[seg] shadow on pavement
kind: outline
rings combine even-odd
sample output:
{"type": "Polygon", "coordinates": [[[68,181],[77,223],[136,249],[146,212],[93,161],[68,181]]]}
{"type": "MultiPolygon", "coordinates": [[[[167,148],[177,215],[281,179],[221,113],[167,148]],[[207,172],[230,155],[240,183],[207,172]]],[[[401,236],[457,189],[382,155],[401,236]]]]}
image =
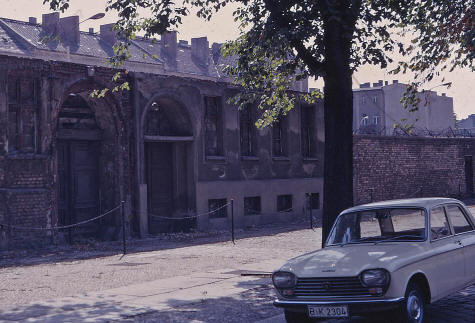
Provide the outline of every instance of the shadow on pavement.
{"type": "MultiPolygon", "coordinates": [[[[87,239],[71,245],[52,245],[36,249],[23,249],[0,252],[0,268],[4,268],[16,266],[30,266],[42,264],[65,262],[118,255],[122,255],[122,243],[118,241],[113,241],[105,242],[92,239],[87,239]]],[[[143,239],[132,238],[127,240],[127,254],[174,249],[192,246],[218,243],[231,241],[231,232],[223,231],[215,231],[217,232],[173,233],[161,234],[143,239]]],[[[257,237],[268,236],[300,230],[309,229],[309,223],[300,219],[296,222],[290,223],[271,224],[257,227],[253,227],[242,230],[236,230],[235,234],[236,242],[242,239],[257,237]]]]}

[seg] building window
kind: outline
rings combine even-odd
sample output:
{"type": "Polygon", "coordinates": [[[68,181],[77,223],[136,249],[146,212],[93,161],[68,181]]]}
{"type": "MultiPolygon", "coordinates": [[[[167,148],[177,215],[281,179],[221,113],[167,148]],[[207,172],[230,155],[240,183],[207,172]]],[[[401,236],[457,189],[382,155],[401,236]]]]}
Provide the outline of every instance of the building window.
{"type": "Polygon", "coordinates": [[[272,126],[272,135],[273,157],[287,157],[287,139],[286,122],[286,118],[281,116],[272,126]]]}
{"type": "Polygon", "coordinates": [[[280,212],[291,212],[292,210],[292,195],[278,195],[277,198],[277,211],[280,212]]]}
{"type": "Polygon", "coordinates": [[[240,138],[241,156],[256,156],[257,148],[256,127],[254,123],[254,119],[252,113],[252,107],[249,105],[239,111],[240,129],[240,138]]]}
{"type": "Polygon", "coordinates": [[[315,106],[302,106],[301,113],[301,120],[302,154],[304,158],[312,158],[316,157],[316,148],[317,144],[316,139],[315,114],[315,106]]]}
{"type": "Polygon", "coordinates": [[[210,199],[209,201],[208,199],[209,213],[210,211],[209,217],[212,218],[226,218],[227,216],[227,208],[226,203],[227,205],[227,200],[225,199],[210,199]]]}
{"type": "Polygon", "coordinates": [[[261,214],[261,200],[260,196],[255,196],[257,197],[245,197],[244,200],[244,215],[257,215],[261,214]]]}
{"type": "Polygon", "coordinates": [[[220,103],[221,101],[221,97],[205,97],[205,118],[204,122],[205,128],[205,152],[206,156],[223,156],[222,131],[222,111],[220,103]]]}
{"type": "Polygon", "coordinates": [[[367,124],[368,126],[368,119],[369,119],[368,115],[364,114],[361,115],[360,125],[366,126],[367,124]]]}
{"type": "Polygon", "coordinates": [[[380,116],[373,116],[373,122],[375,125],[379,125],[380,123],[380,116]]]}
{"type": "Polygon", "coordinates": [[[8,128],[9,146],[9,151],[14,152],[18,151],[28,153],[35,152],[37,148],[37,123],[39,99],[38,96],[38,80],[31,78],[24,78],[10,77],[8,83],[8,112],[9,124],[8,128]]]}
{"type": "Polygon", "coordinates": [[[309,207],[312,209],[317,210],[315,209],[320,209],[320,198],[319,193],[307,193],[308,203],[309,207]]]}

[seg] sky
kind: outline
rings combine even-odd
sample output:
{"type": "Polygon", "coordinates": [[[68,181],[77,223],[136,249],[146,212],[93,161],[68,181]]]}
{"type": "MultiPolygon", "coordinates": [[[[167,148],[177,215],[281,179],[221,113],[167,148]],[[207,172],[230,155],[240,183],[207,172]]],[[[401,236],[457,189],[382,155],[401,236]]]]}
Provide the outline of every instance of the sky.
{"type": "MultiPolygon", "coordinates": [[[[425,90],[431,88],[439,93],[446,93],[454,99],[454,110],[459,120],[475,113],[475,102],[471,99],[475,93],[475,74],[467,70],[456,70],[442,75],[446,80],[436,79],[424,86],[425,90]],[[449,80],[453,85],[449,88],[438,85],[449,80]]],[[[228,5],[214,17],[210,22],[204,21],[192,14],[184,19],[182,26],[178,29],[179,39],[189,40],[193,37],[207,36],[210,43],[217,42],[223,42],[234,39],[239,35],[237,24],[233,20],[232,14],[233,8],[228,5]]],[[[2,9],[0,17],[28,21],[28,17],[36,17],[41,23],[41,14],[50,12],[49,6],[42,4],[44,0],[0,0],[2,9]]],[[[411,74],[388,75],[386,70],[373,66],[362,66],[353,76],[353,87],[359,87],[359,83],[383,81],[391,81],[396,79],[403,83],[411,81],[411,74]]],[[[60,16],[80,15],[80,21],[100,12],[104,12],[106,0],[71,0],[69,10],[60,16]]],[[[98,31],[101,24],[115,23],[117,16],[112,12],[108,12],[105,17],[99,20],[89,20],[81,24],[81,30],[87,31],[91,27],[98,31]]],[[[322,80],[310,80],[310,87],[322,88],[323,84],[322,80]]]]}

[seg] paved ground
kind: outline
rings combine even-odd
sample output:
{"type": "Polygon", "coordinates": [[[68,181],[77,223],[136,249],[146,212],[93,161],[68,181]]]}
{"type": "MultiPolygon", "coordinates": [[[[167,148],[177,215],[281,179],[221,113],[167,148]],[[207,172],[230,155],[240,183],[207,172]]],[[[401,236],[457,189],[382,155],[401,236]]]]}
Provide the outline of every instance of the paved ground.
{"type": "MultiPolygon", "coordinates": [[[[290,226],[274,226],[237,233],[240,238],[235,245],[228,241],[228,235],[222,232],[204,236],[196,235],[169,235],[143,241],[132,241],[129,245],[131,253],[123,257],[115,253],[121,246],[116,244],[83,244],[70,248],[63,248],[56,252],[29,251],[24,254],[0,253],[0,322],[20,321],[31,322],[96,322],[100,321],[143,322],[248,322],[275,323],[284,322],[282,310],[273,307],[271,303],[275,296],[268,278],[252,276],[240,276],[242,272],[271,271],[278,267],[288,258],[320,247],[320,229],[311,230],[303,228],[304,223],[290,226]]],[[[430,306],[428,322],[475,322],[475,288],[473,286],[430,306]]],[[[367,319],[357,318],[347,322],[366,322],[367,319]]]]}

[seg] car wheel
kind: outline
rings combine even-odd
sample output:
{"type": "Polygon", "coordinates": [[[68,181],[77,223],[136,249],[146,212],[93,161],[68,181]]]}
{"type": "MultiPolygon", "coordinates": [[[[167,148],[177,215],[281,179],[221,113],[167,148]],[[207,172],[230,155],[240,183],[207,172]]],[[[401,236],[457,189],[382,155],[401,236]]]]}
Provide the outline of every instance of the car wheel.
{"type": "Polygon", "coordinates": [[[425,314],[425,303],[423,295],[418,285],[414,283],[410,283],[407,288],[404,301],[402,307],[400,311],[401,322],[414,323],[420,323],[424,322],[425,314]]]}
{"type": "Polygon", "coordinates": [[[306,313],[289,311],[290,310],[284,310],[284,312],[285,318],[287,323],[306,323],[315,322],[315,320],[310,319],[307,315],[306,313]]]}

